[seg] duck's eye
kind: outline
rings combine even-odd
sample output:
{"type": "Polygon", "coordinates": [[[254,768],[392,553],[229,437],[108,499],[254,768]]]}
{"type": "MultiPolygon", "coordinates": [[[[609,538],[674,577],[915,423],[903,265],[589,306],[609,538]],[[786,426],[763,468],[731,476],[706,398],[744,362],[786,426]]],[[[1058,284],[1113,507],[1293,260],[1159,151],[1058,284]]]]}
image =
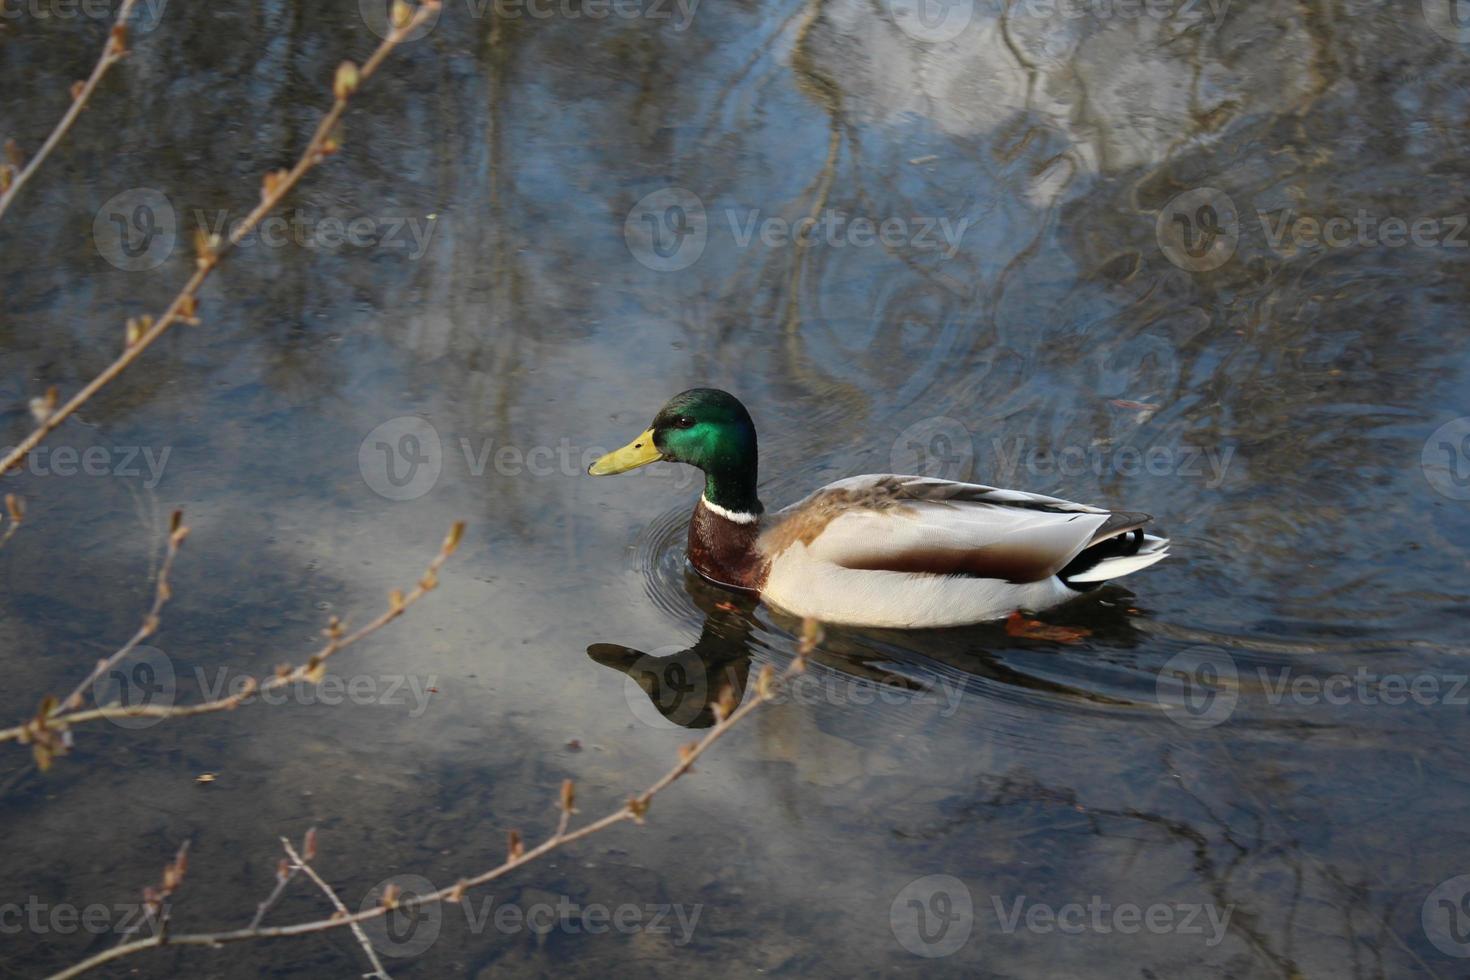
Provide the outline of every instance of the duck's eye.
{"type": "Polygon", "coordinates": [[[686,416],[679,416],[674,421],[674,427],[681,429],[685,429],[692,428],[696,423],[693,418],[686,416]]]}

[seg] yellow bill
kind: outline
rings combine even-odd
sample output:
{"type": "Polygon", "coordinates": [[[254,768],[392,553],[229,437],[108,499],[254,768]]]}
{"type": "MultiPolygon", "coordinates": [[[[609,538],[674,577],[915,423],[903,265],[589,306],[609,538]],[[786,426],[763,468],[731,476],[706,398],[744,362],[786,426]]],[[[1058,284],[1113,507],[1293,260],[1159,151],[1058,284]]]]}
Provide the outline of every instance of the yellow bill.
{"type": "Polygon", "coordinates": [[[596,476],[618,474],[658,461],[662,458],[662,454],[655,444],[651,427],[627,445],[600,458],[589,467],[588,474],[596,476]]]}

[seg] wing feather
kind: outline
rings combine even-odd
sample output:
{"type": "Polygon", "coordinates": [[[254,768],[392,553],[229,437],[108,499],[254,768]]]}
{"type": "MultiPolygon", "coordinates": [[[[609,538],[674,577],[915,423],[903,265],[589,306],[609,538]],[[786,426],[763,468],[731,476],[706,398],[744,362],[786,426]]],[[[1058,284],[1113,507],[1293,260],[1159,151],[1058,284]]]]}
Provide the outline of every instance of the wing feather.
{"type": "Polygon", "coordinates": [[[1149,519],[1145,515],[1121,514],[1038,494],[920,477],[869,475],[833,483],[778,514],[772,527],[763,534],[761,546],[772,558],[800,540],[812,558],[847,568],[943,575],[966,575],[1021,583],[1039,581],[1057,573],[1090,544],[1138,528],[1149,519]]]}

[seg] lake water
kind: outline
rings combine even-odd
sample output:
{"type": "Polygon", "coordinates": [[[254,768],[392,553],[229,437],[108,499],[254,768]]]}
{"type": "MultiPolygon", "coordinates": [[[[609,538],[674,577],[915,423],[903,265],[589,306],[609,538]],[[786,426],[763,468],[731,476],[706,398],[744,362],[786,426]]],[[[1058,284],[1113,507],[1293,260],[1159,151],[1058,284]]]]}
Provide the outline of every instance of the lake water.
{"type": "MultiPolygon", "coordinates": [[[[1175,542],[1169,561],[1041,617],[1076,632],[1060,639],[1013,636],[1002,625],[916,633],[831,629],[798,689],[756,713],[653,806],[646,826],[618,826],[380,938],[394,976],[652,976],[1319,977],[1463,977],[1470,951],[1467,546],[1470,542],[1470,153],[1470,32],[1451,3],[1043,2],[482,3],[448,0],[430,32],[397,51],[348,113],[343,148],[204,287],[200,326],[177,328],[0,486],[27,499],[28,522],[0,553],[0,708],[14,725],[128,637],[148,604],[169,511],[181,506],[191,527],[161,631],[125,676],[152,697],[190,703],[307,656],[330,614],[361,624],[418,577],[453,519],[469,526],[438,590],[396,624],[333,662],[328,686],[211,717],[77,730],[75,751],[42,776],[17,745],[0,746],[0,976],[37,977],[99,951],[184,839],[193,842],[189,878],[172,903],[177,932],[243,927],[272,886],[281,837],[320,828],[319,870],[354,909],[395,873],[443,886],[501,861],[511,828],[536,842],[554,827],[560,780],[576,779],[581,819],[599,816],[654,780],[709,720],[706,697],[792,659],[796,623],[692,579],[681,554],[695,474],[669,464],[593,481],[586,461],[638,434],[669,394],[700,384],[738,393],[757,419],[768,508],[849,474],[924,471],[1151,513],[1175,542]]],[[[224,229],[257,202],[260,174],[291,163],[310,135],[339,61],[369,55],[382,11],[352,2],[142,2],[133,51],[0,224],[0,423],[12,444],[29,430],[26,401],[52,384],[71,393],[117,354],[127,316],[160,311],[190,272],[193,228],[224,229]]],[[[33,151],[95,59],[108,19],[37,0],[11,5],[0,36],[0,132],[33,151]]],[[[350,933],[146,954],[98,971],[102,976],[355,977],[368,969],[350,933]]],[[[267,922],[327,916],[324,898],[298,880],[267,922]]]]}

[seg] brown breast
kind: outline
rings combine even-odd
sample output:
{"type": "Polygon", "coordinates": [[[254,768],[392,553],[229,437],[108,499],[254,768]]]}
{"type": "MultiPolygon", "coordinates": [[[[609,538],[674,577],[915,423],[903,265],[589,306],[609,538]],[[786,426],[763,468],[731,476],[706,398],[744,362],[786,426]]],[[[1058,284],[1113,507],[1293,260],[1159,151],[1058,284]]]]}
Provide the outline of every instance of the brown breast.
{"type": "Polygon", "coordinates": [[[688,539],[688,556],[692,566],[702,576],[717,585],[758,595],[765,582],[769,566],[760,556],[755,546],[760,532],[760,520],[740,523],[721,516],[707,507],[701,497],[695,507],[690,523],[688,539]]]}

